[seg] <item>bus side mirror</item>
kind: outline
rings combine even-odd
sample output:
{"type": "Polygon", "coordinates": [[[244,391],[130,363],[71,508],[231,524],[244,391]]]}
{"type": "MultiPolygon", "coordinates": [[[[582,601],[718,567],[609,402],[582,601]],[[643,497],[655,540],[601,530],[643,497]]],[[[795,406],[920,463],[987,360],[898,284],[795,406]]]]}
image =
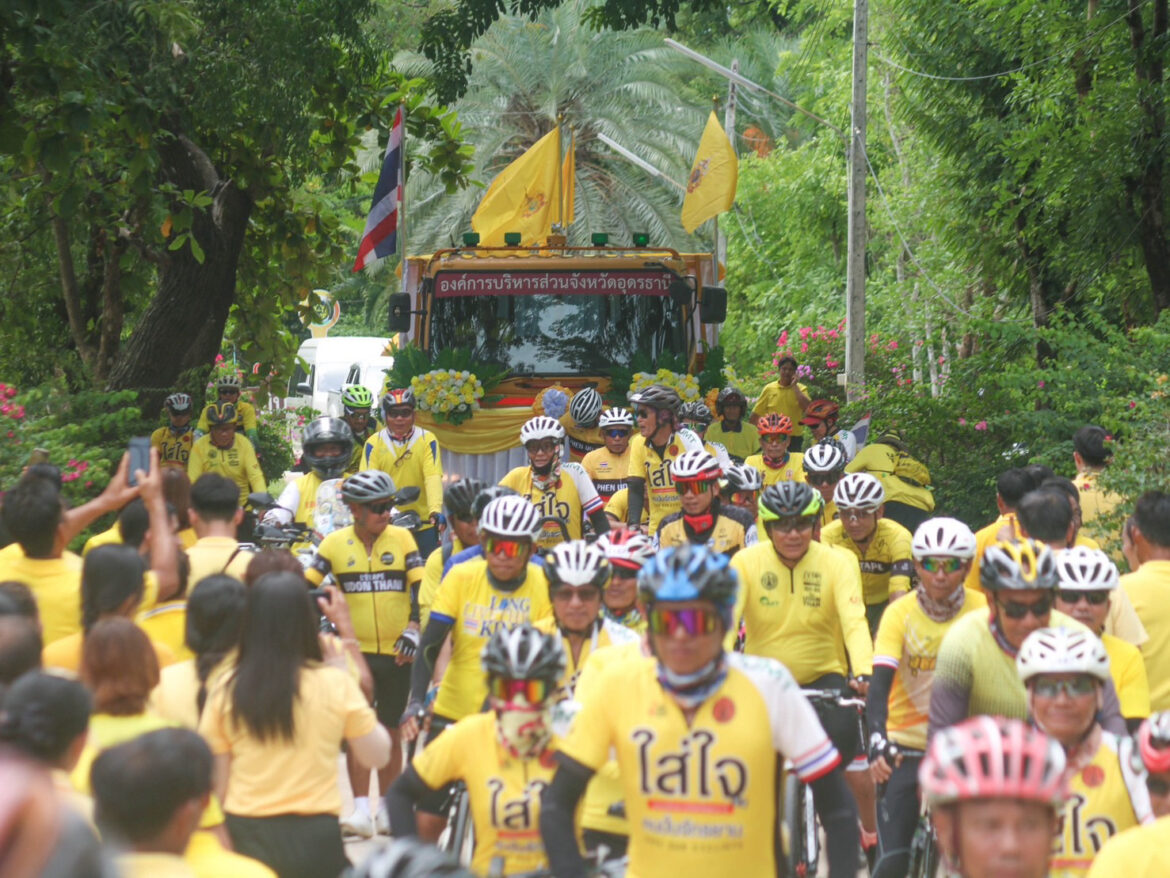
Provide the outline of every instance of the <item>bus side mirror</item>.
{"type": "Polygon", "coordinates": [[[727,290],[720,287],[705,287],[702,292],[702,297],[700,305],[700,322],[704,324],[721,324],[725,322],[727,314],[727,290]]]}
{"type": "Polygon", "coordinates": [[[389,297],[389,308],[388,331],[392,334],[410,331],[412,314],[410,297],[409,293],[392,293],[389,297]]]}
{"type": "Polygon", "coordinates": [[[685,307],[690,306],[693,302],[694,290],[690,283],[684,278],[676,276],[670,281],[669,288],[669,295],[674,304],[680,307],[685,307]]]}

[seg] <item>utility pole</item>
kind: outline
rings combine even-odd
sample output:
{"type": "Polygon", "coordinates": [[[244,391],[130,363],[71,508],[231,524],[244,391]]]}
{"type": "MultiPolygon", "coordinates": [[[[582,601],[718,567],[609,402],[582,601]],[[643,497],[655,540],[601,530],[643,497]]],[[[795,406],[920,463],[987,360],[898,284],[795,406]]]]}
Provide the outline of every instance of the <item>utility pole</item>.
{"type": "Polygon", "coordinates": [[[854,15],[851,124],[848,151],[849,162],[846,303],[847,332],[844,382],[848,401],[852,401],[861,394],[865,378],[865,265],[866,243],[866,128],[868,0],[854,0],[854,15]]]}
{"type": "MultiPolygon", "coordinates": [[[[737,93],[737,84],[735,79],[729,79],[727,102],[725,108],[724,129],[734,151],[736,146],[735,139],[735,128],[737,93]]],[[[714,217],[716,272],[716,283],[718,283],[718,274],[719,268],[727,264],[727,242],[726,235],[719,235],[718,216],[714,217]]],[[[730,70],[737,75],[739,66],[738,59],[733,59],[730,70]]]]}

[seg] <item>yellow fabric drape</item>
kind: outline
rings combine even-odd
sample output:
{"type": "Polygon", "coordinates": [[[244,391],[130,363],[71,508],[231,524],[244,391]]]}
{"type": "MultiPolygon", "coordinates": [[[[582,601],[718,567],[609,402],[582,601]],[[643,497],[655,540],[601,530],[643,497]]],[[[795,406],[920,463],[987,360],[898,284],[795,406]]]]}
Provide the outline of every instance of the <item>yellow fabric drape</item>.
{"type": "Polygon", "coordinates": [[[469,419],[458,425],[447,423],[436,423],[428,412],[418,411],[415,423],[435,434],[442,448],[453,452],[471,454],[484,454],[502,451],[520,446],[519,435],[521,426],[535,414],[530,406],[479,410],[469,419]]]}

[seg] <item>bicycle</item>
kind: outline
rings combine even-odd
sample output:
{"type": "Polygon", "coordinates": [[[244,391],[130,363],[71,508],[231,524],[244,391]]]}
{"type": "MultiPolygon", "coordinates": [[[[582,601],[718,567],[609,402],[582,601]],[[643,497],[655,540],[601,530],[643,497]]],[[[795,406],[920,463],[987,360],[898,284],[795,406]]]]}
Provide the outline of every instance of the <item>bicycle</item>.
{"type": "Polygon", "coordinates": [[[447,823],[436,844],[439,849],[452,855],[463,865],[470,864],[474,848],[474,829],[471,818],[469,794],[464,781],[457,781],[452,787],[447,803],[447,823]]]}
{"type": "Polygon", "coordinates": [[[907,878],[934,878],[939,872],[941,864],[937,837],[928,810],[924,807],[920,815],[918,824],[911,843],[909,864],[907,878]]]}

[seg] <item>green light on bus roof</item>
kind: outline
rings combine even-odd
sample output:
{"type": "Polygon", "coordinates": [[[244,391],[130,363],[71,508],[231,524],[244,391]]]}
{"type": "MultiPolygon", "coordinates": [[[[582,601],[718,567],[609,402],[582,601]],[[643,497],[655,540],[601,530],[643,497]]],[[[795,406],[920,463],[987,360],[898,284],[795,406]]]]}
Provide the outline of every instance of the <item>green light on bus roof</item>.
{"type": "Polygon", "coordinates": [[[644,232],[635,232],[632,236],[633,245],[636,247],[647,247],[649,243],[649,234],[644,232]]]}
{"type": "Polygon", "coordinates": [[[521,243],[522,236],[520,232],[506,232],[504,236],[505,244],[508,246],[519,246],[521,243]]]}
{"type": "Polygon", "coordinates": [[[594,246],[605,246],[608,242],[608,234],[601,232],[594,232],[591,236],[591,241],[594,246]]]}
{"type": "Polygon", "coordinates": [[[476,232],[465,232],[462,236],[463,243],[465,246],[472,247],[477,246],[480,242],[480,235],[476,232]]]}

